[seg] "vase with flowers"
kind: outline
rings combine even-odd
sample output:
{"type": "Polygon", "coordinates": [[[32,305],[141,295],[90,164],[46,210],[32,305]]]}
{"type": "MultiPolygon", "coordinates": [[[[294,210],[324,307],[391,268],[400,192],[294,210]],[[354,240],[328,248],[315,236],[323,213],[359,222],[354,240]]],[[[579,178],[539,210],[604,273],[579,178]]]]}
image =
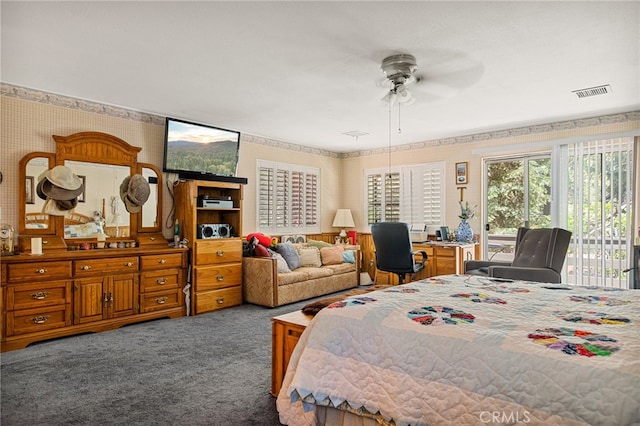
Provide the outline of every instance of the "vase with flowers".
{"type": "Polygon", "coordinates": [[[461,242],[471,242],[474,236],[473,231],[468,222],[469,219],[475,217],[477,206],[475,206],[472,209],[467,201],[464,205],[462,201],[459,201],[460,206],[461,210],[459,217],[461,221],[456,231],[456,241],[461,242]]]}

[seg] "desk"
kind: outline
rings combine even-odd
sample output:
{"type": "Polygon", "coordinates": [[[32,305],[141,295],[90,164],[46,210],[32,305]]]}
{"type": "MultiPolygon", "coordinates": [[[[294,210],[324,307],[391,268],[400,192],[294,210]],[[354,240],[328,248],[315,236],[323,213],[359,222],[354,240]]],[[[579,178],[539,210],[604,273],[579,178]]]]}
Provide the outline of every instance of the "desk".
{"type": "MultiPolygon", "coordinates": [[[[427,253],[428,259],[424,269],[416,274],[414,280],[418,280],[438,275],[459,274],[464,274],[464,260],[475,260],[476,244],[436,242],[430,242],[428,243],[413,243],[413,250],[416,252],[424,250],[427,253]]],[[[398,284],[397,275],[382,271],[376,270],[375,284],[382,285],[394,285],[398,284]]],[[[420,255],[415,258],[421,259],[420,255]]]]}

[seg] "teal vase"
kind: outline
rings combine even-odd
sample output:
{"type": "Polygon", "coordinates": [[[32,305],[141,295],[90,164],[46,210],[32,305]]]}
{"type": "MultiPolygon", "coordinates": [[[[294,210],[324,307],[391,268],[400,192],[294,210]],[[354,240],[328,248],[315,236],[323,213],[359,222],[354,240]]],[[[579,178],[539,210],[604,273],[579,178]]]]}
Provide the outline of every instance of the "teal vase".
{"type": "Polygon", "coordinates": [[[470,226],[466,219],[462,219],[456,231],[456,241],[461,242],[471,242],[473,239],[473,231],[470,226]]]}

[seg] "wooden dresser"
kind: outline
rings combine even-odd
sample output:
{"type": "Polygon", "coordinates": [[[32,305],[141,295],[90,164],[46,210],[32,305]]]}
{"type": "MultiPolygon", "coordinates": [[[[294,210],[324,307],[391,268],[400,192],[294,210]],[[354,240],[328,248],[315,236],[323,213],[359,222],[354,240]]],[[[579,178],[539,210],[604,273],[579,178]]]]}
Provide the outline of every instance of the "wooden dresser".
{"type": "Polygon", "coordinates": [[[184,295],[182,291],[187,260],[187,249],[161,248],[136,248],[46,252],[40,256],[25,254],[2,257],[0,281],[3,295],[2,317],[4,321],[2,329],[2,352],[22,348],[33,342],[87,332],[98,332],[128,324],[163,317],[176,317],[185,315],[184,295]]]}

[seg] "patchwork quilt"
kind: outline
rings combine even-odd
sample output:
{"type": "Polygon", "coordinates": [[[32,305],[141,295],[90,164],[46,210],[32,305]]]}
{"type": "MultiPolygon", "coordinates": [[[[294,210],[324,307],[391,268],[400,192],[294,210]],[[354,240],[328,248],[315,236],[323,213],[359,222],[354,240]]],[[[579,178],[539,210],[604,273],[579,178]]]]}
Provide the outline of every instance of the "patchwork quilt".
{"type": "Polygon", "coordinates": [[[509,424],[580,425],[640,425],[640,290],[625,290],[518,281],[507,281],[467,275],[436,277],[355,296],[332,304],[318,313],[302,335],[292,355],[282,388],[276,402],[281,422],[290,426],[315,424],[316,406],[333,407],[389,425],[509,424]]]}

